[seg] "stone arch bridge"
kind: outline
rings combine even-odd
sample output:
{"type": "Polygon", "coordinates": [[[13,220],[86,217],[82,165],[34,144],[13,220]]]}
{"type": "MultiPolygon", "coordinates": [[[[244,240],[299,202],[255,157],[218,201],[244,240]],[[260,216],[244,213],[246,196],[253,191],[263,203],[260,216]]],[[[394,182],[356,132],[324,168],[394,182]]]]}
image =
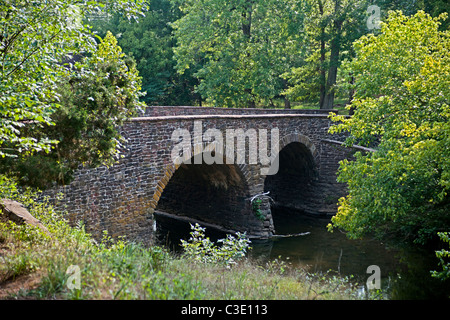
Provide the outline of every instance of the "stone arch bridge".
{"type": "Polygon", "coordinates": [[[67,218],[73,224],[82,219],[88,232],[99,238],[105,229],[112,237],[123,236],[131,240],[148,242],[153,237],[155,213],[174,215],[218,226],[224,230],[246,232],[250,237],[269,238],[276,232],[271,209],[278,206],[316,215],[330,215],[335,214],[337,199],[345,194],[345,185],[336,182],[336,174],[340,160],[351,157],[351,152],[339,144],[345,138],[329,134],[328,129],[332,123],[328,117],[329,110],[230,109],[197,107],[148,107],[144,115],[128,120],[120,129],[126,141],[121,151],[122,157],[113,167],[79,168],[71,184],[43,193],[55,201],[57,207],[67,210],[67,218]],[[277,164],[276,170],[268,173],[260,160],[256,164],[251,158],[251,146],[259,139],[257,146],[261,146],[262,137],[266,139],[268,156],[272,147],[278,143],[278,152],[272,154],[271,165],[277,164]],[[209,149],[208,158],[205,153],[212,140],[207,138],[208,133],[223,134],[223,148],[209,149]],[[239,132],[246,134],[245,143],[240,145],[237,137],[229,137],[230,132],[239,132]],[[270,197],[261,196],[259,205],[252,205],[251,198],[268,192],[270,197]],[[184,157],[185,162],[174,161],[174,153],[184,157]],[[209,161],[212,155],[216,160],[223,158],[222,163],[209,161]],[[237,157],[244,152],[244,156],[238,161],[237,157]],[[174,152],[178,147],[182,152],[174,152]]]}

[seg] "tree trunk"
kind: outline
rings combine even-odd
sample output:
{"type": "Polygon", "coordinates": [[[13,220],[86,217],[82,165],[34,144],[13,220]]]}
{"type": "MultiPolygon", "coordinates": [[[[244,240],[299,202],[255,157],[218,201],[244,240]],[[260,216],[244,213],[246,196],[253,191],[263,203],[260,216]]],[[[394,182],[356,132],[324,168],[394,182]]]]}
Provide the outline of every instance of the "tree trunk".
{"type": "MultiPolygon", "coordinates": [[[[291,104],[290,100],[287,95],[284,95],[284,109],[291,109],[291,104]]],[[[288,81],[285,79],[282,80],[283,89],[286,90],[289,86],[288,81]]]]}
{"type": "Polygon", "coordinates": [[[325,96],[323,104],[322,109],[332,109],[334,102],[335,94],[333,86],[335,85],[337,77],[337,71],[339,59],[339,52],[340,48],[339,41],[340,40],[334,39],[332,43],[330,57],[330,64],[326,86],[327,92],[325,96]]]}
{"type": "Polygon", "coordinates": [[[247,9],[247,11],[242,13],[242,17],[245,19],[242,24],[242,30],[244,35],[249,39],[250,39],[251,35],[252,14],[252,4],[253,3],[249,2],[246,9],[247,9]]]}
{"type": "MultiPolygon", "coordinates": [[[[348,104],[351,104],[354,96],[355,91],[353,88],[349,90],[349,95],[348,104]]],[[[353,85],[354,83],[354,77],[350,72],[350,84],[353,85]]],[[[354,107],[351,107],[349,111],[349,115],[353,115],[354,113],[354,107]]]]}
{"type": "MultiPolygon", "coordinates": [[[[247,41],[250,41],[251,35],[252,13],[252,3],[251,1],[247,1],[246,11],[242,12],[242,16],[244,19],[242,23],[242,31],[244,35],[247,39],[247,41]]],[[[252,99],[247,101],[247,108],[255,108],[256,104],[254,99],[252,99]]],[[[251,89],[245,89],[246,92],[252,97],[251,89]]],[[[248,59],[250,57],[250,53],[248,52],[247,51],[247,55],[248,59]]]]}
{"type": "Polygon", "coordinates": [[[333,86],[336,84],[338,66],[339,64],[339,60],[341,40],[341,32],[343,21],[341,16],[340,18],[340,1],[336,0],[335,5],[335,9],[334,16],[335,14],[334,25],[334,32],[335,34],[331,42],[331,47],[328,76],[326,86],[326,94],[322,108],[323,109],[332,109],[334,102],[335,94],[333,86]]]}
{"type": "Polygon", "coordinates": [[[291,109],[291,104],[289,99],[285,96],[284,101],[284,109],[291,109]]]}
{"type": "Polygon", "coordinates": [[[254,97],[254,96],[251,89],[248,88],[243,90],[248,94],[249,98],[246,103],[247,103],[247,108],[256,108],[256,103],[254,97]]]}
{"type": "MultiPolygon", "coordinates": [[[[320,74],[319,78],[320,84],[320,93],[319,108],[323,110],[323,106],[325,97],[326,90],[325,85],[326,80],[325,59],[325,26],[321,26],[320,45],[320,61],[319,70],[320,74]]],[[[321,16],[323,19],[324,14],[324,10],[322,0],[318,0],[319,10],[321,16]]]]}
{"type": "MultiPolygon", "coordinates": [[[[323,109],[324,101],[325,100],[326,88],[325,81],[326,83],[326,72],[324,64],[325,64],[325,41],[323,38],[321,41],[321,46],[320,67],[320,96],[319,105],[320,109],[323,109]]],[[[324,34],[324,30],[323,28],[323,32],[324,34]]]]}

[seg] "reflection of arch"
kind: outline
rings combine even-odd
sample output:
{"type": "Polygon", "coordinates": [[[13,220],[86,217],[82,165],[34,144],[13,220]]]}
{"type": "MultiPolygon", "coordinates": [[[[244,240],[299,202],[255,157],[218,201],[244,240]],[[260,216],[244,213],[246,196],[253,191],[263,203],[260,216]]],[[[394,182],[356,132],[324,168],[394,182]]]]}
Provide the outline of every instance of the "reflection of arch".
{"type": "Polygon", "coordinates": [[[253,219],[254,215],[247,215],[252,212],[250,204],[246,199],[250,196],[248,183],[249,169],[247,165],[226,164],[225,158],[222,164],[208,164],[204,162],[195,165],[191,160],[191,164],[169,165],[166,169],[153,195],[153,208],[171,214],[184,216],[232,230],[247,231],[249,219],[253,219]]]}

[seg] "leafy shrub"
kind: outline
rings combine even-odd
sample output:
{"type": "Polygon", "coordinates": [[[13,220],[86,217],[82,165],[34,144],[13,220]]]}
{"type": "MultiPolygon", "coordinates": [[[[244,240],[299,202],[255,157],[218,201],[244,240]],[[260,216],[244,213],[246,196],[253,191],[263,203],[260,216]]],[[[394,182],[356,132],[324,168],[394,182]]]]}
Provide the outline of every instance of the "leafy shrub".
{"type": "Polygon", "coordinates": [[[204,263],[224,263],[229,266],[236,264],[238,259],[245,257],[246,253],[249,248],[250,240],[245,236],[247,235],[237,232],[237,239],[231,235],[227,235],[227,238],[218,240],[223,245],[219,247],[212,242],[209,238],[205,236],[205,228],[200,227],[196,222],[195,226],[191,224],[191,236],[189,241],[181,240],[182,246],[184,249],[186,255],[197,261],[204,263]]]}
{"type": "Polygon", "coordinates": [[[262,202],[262,200],[260,199],[254,199],[254,201],[252,201],[252,209],[256,216],[259,220],[263,221],[265,220],[265,216],[264,215],[261,211],[260,206],[262,202]]]}
{"type": "Polygon", "coordinates": [[[446,19],[446,13],[435,19],[420,10],[415,16],[408,17],[399,12],[391,12],[379,35],[364,36],[354,43],[356,58],[343,67],[355,77],[355,95],[350,108],[354,108],[354,116],[346,118],[340,115],[330,117],[338,123],[330,128],[330,133],[349,132],[346,145],[356,144],[372,148],[376,145],[376,152],[356,153],[354,160],[342,160],[338,174],[338,181],[348,184],[348,195],[339,200],[339,208],[330,225],[330,229],[336,227],[344,229],[350,237],[357,238],[370,234],[383,238],[387,236],[411,243],[425,244],[434,238],[437,231],[450,229],[450,203],[448,194],[450,190],[450,168],[448,161],[450,154],[450,106],[448,98],[450,94],[450,59],[448,53],[450,46],[449,31],[439,31],[440,20],[446,19]]]}
{"type": "MultiPolygon", "coordinates": [[[[443,250],[436,251],[436,257],[440,260],[439,264],[442,268],[444,270],[437,272],[439,271],[432,271],[431,273],[433,277],[443,280],[450,279],[450,261],[448,260],[450,257],[450,251],[445,249],[441,249],[443,250]]],[[[439,236],[441,240],[450,245],[450,233],[448,232],[439,232],[438,235],[439,236]]]]}

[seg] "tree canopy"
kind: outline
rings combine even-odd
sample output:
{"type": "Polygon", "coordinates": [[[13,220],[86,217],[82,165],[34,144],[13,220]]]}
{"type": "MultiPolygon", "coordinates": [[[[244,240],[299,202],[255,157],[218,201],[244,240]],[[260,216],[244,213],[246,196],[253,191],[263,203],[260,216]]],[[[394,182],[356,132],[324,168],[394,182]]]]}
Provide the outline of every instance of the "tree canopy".
{"type": "Polygon", "coordinates": [[[354,0],[306,0],[308,13],[303,26],[305,34],[301,45],[305,48],[300,67],[292,66],[284,76],[289,82],[289,86],[285,92],[292,100],[305,101],[318,101],[318,107],[322,109],[332,109],[334,105],[335,91],[339,68],[343,59],[353,57],[351,44],[362,35],[370,31],[366,27],[368,1],[354,0]]]}
{"type": "MultiPolygon", "coordinates": [[[[132,19],[141,15],[145,5],[140,1],[130,2],[120,0],[113,3],[105,1],[51,1],[8,1],[0,3],[0,66],[1,70],[0,89],[0,153],[2,170],[9,174],[19,174],[25,183],[29,181],[26,174],[18,173],[19,167],[34,154],[40,156],[51,153],[60,168],[66,168],[66,162],[97,163],[97,159],[107,159],[113,157],[116,152],[109,146],[95,150],[98,145],[87,142],[94,137],[97,130],[104,132],[112,129],[111,121],[118,125],[124,114],[139,106],[137,102],[140,88],[138,77],[131,64],[126,66],[115,42],[110,36],[98,44],[88,25],[83,22],[83,18],[118,10],[132,19]],[[88,125],[79,123],[80,131],[68,140],[61,143],[62,139],[74,123],[76,116],[85,113],[84,120],[88,122],[96,115],[100,117],[88,125]],[[86,151],[83,155],[73,152],[61,153],[64,143],[78,146],[86,151]],[[96,102],[102,91],[113,90],[116,97],[108,101],[107,94],[103,95],[101,104],[96,102]],[[63,114],[73,123],[59,123],[63,114]],[[87,60],[74,65],[75,57],[83,57],[87,60]],[[101,109],[104,103],[109,103],[109,114],[101,109]],[[98,86],[91,86],[93,81],[98,86]],[[99,119],[110,118],[105,121],[99,119]]],[[[115,145],[117,134],[105,134],[97,143],[115,145]]],[[[51,176],[63,180],[60,176],[66,173],[67,168],[51,176]]]]}
{"type": "Polygon", "coordinates": [[[408,17],[399,12],[392,12],[382,26],[380,35],[366,35],[354,43],[356,58],[346,64],[345,68],[353,73],[355,96],[351,106],[356,111],[352,117],[334,116],[333,120],[340,122],[331,128],[331,132],[348,131],[350,135],[346,142],[350,145],[356,143],[367,146],[376,145],[376,152],[366,154],[356,153],[356,161],[342,161],[339,173],[339,180],[348,184],[349,195],[341,199],[338,213],[332,220],[334,225],[347,230],[352,237],[358,237],[371,232],[381,235],[393,235],[423,243],[438,232],[450,228],[450,162],[450,56],[450,31],[440,31],[439,27],[446,14],[434,18],[420,10],[415,16],[408,17]]]}
{"type": "Polygon", "coordinates": [[[195,69],[195,75],[199,80],[198,91],[210,105],[234,107],[253,107],[262,101],[268,103],[275,97],[280,95],[281,91],[286,85],[280,75],[287,71],[297,58],[301,35],[302,20],[304,15],[301,1],[253,1],[249,0],[243,1],[204,0],[206,1],[178,1],[183,16],[173,23],[177,44],[175,51],[178,72],[182,73],[190,69],[195,69]]]}
{"type": "Polygon", "coordinates": [[[145,17],[140,18],[138,23],[129,20],[119,12],[108,18],[94,20],[90,22],[97,33],[103,37],[108,30],[117,37],[118,42],[124,53],[136,60],[136,66],[142,79],[142,89],[146,94],[140,99],[149,105],[190,105],[199,103],[199,95],[195,93],[194,86],[199,83],[188,71],[183,74],[178,74],[175,68],[176,63],[173,50],[176,43],[171,23],[180,18],[182,14],[178,7],[173,5],[169,0],[153,0],[148,3],[148,7],[145,13],[145,17]]]}

